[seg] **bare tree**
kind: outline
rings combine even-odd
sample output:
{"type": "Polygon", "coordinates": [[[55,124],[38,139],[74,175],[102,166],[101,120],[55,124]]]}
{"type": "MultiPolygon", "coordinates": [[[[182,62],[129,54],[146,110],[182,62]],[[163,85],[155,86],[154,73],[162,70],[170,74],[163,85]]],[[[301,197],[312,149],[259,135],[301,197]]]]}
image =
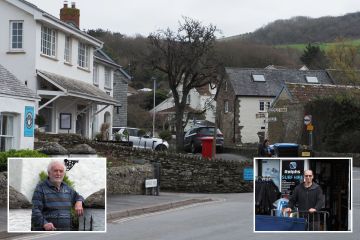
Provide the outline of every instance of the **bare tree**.
{"type": "Polygon", "coordinates": [[[186,120],[184,120],[184,113],[188,94],[191,89],[209,84],[210,82],[215,83],[218,81],[218,74],[219,64],[217,60],[214,47],[216,38],[215,34],[218,30],[214,25],[203,26],[202,23],[196,20],[184,17],[183,22],[179,22],[179,26],[176,32],[170,29],[160,30],[154,33],[150,34],[149,38],[152,49],[149,58],[151,66],[155,69],[165,74],[174,98],[176,122],[176,147],[177,151],[181,151],[183,147],[184,128],[186,124],[186,120]]]}

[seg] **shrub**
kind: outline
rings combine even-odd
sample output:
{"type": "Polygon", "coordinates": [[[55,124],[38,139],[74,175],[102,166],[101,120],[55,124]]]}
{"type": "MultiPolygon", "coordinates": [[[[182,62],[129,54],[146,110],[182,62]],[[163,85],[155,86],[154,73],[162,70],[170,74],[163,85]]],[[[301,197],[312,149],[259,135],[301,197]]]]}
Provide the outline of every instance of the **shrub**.
{"type": "Polygon", "coordinates": [[[115,135],[115,140],[117,141],[121,141],[122,137],[120,133],[115,133],[114,137],[115,135]]]}
{"type": "Polygon", "coordinates": [[[169,141],[172,139],[172,135],[170,131],[166,130],[163,131],[162,130],[159,134],[159,137],[164,140],[169,141]]]}
{"type": "MultiPolygon", "coordinates": [[[[69,186],[69,187],[74,188],[75,186],[74,182],[69,179],[67,175],[65,175],[63,181],[64,182],[69,186]]],[[[40,181],[40,182],[44,181],[48,178],[48,174],[44,171],[42,171],[42,173],[41,171],[39,175],[40,181]]]]}
{"type": "Polygon", "coordinates": [[[39,152],[35,150],[10,150],[6,152],[0,152],[0,171],[7,171],[7,158],[14,157],[22,158],[25,157],[31,157],[38,158],[47,157],[47,155],[39,152]]]}

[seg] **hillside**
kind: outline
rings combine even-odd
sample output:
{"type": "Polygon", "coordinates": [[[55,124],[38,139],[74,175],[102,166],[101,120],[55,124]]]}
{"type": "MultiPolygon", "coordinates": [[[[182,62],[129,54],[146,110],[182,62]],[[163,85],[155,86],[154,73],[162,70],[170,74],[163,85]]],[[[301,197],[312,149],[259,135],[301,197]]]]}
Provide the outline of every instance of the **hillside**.
{"type": "Polygon", "coordinates": [[[240,39],[258,43],[274,45],[289,44],[323,42],[333,42],[338,37],[342,37],[350,39],[356,39],[360,38],[360,12],[351,13],[337,17],[328,16],[319,18],[313,18],[300,16],[285,20],[277,20],[251,33],[230,37],[231,40],[240,39]]]}

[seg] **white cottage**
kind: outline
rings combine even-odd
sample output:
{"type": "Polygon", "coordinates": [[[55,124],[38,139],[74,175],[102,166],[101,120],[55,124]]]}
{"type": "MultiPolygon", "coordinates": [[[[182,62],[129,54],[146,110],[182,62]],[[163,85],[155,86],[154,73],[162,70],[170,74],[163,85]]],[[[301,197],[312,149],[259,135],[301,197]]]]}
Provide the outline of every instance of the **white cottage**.
{"type": "Polygon", "coordinates": [[[45,131],[51,133],[77,133],[90,138],[100,129],[93,130],[93,124],[96,120],[98,128],[105,120],[112,124],[113,105],[117,104],[112,95],[112,78],[114,71],[111,67],[98,81],[98,85],[94,84],[93,76],[94,56],[94,51],[101,48],[103,43],[95,38],[79,30],[79,11],[73,2],[70,8],[66,2],[61,10],[61,20],[45,12],[29,2],[22,0],[2,0],[0,4],[0,24],[1,28],[0,41],[0,63],[26,85],[40,96],[41,100],[34,111],[45,118],[45,131]],[[109,74],[110,79],[104,75],[109,74]]]}
{"type": "MultiPolygon", "coordinates": [[[[216,103],[214,99],[216,92],[216,88],[212,87],[210,83],[201,87],[191,89],[187,97],[185,112],[185,115],[192,112],[204,112],[204,116],[205,120],[211,124],[215,122],[215,117],[216,103]]],[[[163,115],[167,116],[167,121],[169,122],[172,129],[175,129],[175,126],[171,126],[174,124],[175,112],[175,105],[173,97],[171,93],[170,96],[162,102],[155,107],[156,114],[163,115]]],[[[198,119],[190,119],[184,130],[186,131],[191,128],[192,125],[194,125],[194,120],[198,119]]],[[[155,110],[153,109],[149,111],[152,113],[155,110]]],[[[178,88],[179,89],[183,88],[180,85],[178,88]]]]}

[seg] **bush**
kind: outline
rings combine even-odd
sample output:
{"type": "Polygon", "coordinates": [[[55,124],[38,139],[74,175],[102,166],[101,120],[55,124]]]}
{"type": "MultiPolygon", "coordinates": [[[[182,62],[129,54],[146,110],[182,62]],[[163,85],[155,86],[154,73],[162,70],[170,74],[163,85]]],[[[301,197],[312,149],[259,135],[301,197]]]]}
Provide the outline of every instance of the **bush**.
{"type": "Polygon", "coordinates": [[[47,155],[39,152],[35,150],[9,150],[11,151],[4,152],[0,152],[0,171],[7,171],[7,158],[14,157],[22,158],[25,157],[29,157],[40,158],[47,157],[47,155]]]}
{"type": "Polygon", "coordinates": [[[172,139],[172,135],[170,131],[166,130],[163,131],[162,130],[159,134],[159,137],[164,140],[169,141],[172,139]]]}
{"type": "MultiPolygon", "coordinates": [[[[69,186],[69,187],[74,188],[75,186],[74,182],[69,179],[67,175],[65,175],[63,181],[64,182],[69,186]]],[[[48,174],[44,171],[42,171],[42,173],[41,171],[39,175],[40,181],[40,182],[44,181],[48,178],[48,174]]]]}

